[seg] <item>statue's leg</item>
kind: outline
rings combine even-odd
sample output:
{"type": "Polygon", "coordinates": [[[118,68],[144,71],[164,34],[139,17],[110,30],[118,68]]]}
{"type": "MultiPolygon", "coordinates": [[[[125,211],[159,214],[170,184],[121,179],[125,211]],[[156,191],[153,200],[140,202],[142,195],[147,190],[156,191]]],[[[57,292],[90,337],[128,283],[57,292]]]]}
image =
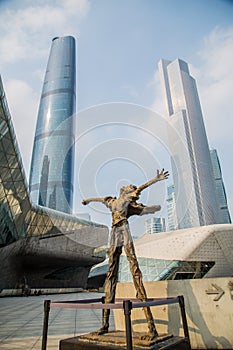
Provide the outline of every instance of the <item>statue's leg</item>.
{"type": "MultiPolygon", "coordinates": [[[[134,284],[136,291],[136,297],[142,301],[146,301],[147,299],[146,291],[145,290],[142,279],[142,274],[140,269],[138,263],[133,243],[131,243],[124,246],[125,252],[130,265],[130,270],[133,277],[134,284]]],[[[154,322],[153,316],[151,312],[150,307],[144,307],[143,309],[148,323],[149,333],[149,337],[144,337],[147,338],[152,339],[158,335],[154,322]]]]}
{"type": "MultiPolygon", "coordinates": [[[[109,266],[105,281],[105,303],[114,303],[115,299],[115,295],[117,280],[118,275],[119,259],[122,251],[122,247],[120,246],[112,246],[109,250],[109,266]]],[[[109,325],[109,321],[110,309],[104,309],[103,312],[102,327],[96,332],[99,334],[103,334],[108,332],[109,325]]]]}

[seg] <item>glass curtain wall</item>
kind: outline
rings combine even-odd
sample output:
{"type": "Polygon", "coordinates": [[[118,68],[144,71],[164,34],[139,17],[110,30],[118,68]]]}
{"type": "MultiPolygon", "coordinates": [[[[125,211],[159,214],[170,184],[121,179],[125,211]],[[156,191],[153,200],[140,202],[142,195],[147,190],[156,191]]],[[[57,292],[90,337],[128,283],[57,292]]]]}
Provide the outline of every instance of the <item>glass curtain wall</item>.
{"type": "Polygon", "coordinates": [[[72,213],[73,197],[74,150],[75,134],[75,109],[76,101],[75,78],[75,39],[70,36],[53,39],[45,76],[38,114],[31,165],[29,186],[33,202],[37,204],[67,213],[72,213]]]}

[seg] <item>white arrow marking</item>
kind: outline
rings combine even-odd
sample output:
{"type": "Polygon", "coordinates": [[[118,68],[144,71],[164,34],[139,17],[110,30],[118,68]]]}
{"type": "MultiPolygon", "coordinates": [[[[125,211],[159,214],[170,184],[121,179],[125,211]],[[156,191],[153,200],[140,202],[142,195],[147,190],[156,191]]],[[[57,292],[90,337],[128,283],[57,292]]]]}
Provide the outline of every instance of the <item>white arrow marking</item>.
{"type": "Polygon", "coordinates": [[[212,284],[212,285],[215,289],[216,290],[210,289],[212,290],[206,290],[206,294],[217,294],[215,298],[212,300],[216,301],[220,300],[220,299],[223,295],[225,293],[223,289],[222,289],[218,286],[216,284],[212,284]]]}

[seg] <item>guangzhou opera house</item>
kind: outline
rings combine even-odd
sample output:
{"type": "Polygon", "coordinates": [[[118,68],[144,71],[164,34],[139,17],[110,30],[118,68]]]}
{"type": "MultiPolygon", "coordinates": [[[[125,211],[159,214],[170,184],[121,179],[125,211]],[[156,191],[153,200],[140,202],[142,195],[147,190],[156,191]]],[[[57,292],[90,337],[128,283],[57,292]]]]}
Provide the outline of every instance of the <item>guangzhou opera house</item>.
{"type": "Polygon", "coordinates": [[[95,254],[95,249],[107,243],[108,228],[103,225],[84,220],[72,215],[64,213],[32,203],[29,192],[20,154],[1,79],[0,81],[0,207],[0,258],[1,270],[0,289],[7,289],[16,288],[23,278],[27,280],[28,285],[32,288],[79,287],[85,287],[90,269],[93,265],[102,262],[104,258],[95,254]]]}

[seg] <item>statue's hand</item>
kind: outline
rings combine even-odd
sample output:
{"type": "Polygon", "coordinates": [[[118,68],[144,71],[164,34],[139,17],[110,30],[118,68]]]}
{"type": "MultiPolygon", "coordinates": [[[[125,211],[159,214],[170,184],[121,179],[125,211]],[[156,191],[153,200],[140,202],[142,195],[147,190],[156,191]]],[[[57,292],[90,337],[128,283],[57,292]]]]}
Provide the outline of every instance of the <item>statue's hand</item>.
{"type": "Polygon", "coordinates": [[[162,171],[157,170],[157,174],[156,178],[158,182],[159,181],[167,179],[169,176],[169,175],[168,171],[164,171],[164,169],[160,170],[162,171]]]}
{"type": "Polygon", "coordinates": [[[87,205],[88,204],[86,200],[82,200],[82,204],[85,205],[87,205]]]}

